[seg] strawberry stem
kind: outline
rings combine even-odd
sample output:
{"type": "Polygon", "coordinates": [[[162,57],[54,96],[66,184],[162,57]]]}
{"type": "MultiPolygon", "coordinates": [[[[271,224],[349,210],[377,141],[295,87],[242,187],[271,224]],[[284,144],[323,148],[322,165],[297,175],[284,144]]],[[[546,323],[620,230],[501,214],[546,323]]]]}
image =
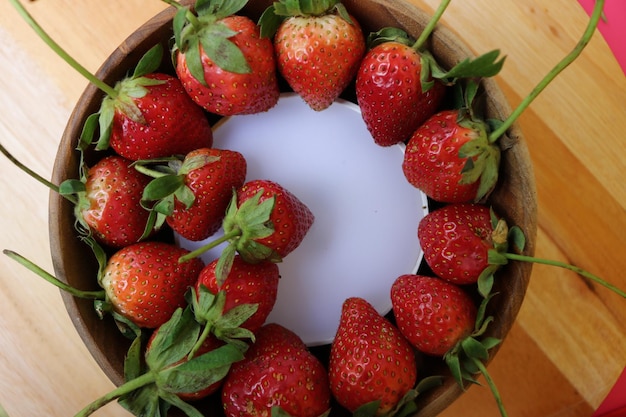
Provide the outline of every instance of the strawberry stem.
{"type": "Polygon", "coordinates": [[[153,383],[156,381],[156,373],[149,372],[127,382],[94,401],[81,410],[75,417],[83,417],[88,416],[107,404],[115,400],[140,388],[153,383]]]}
{"type": "Polygon", "coordinates": [[[242,235],[242,230],[237,228],[236,228],[213,241],[184,255],[179,258],[179,263],[183,263],[192,259],[217,246],[222,243],[229,241],[231,239],[238,237],[242,235]]]}
{"type": "Polygon", "coordinates": [[[443,0],[440,4],[432,17],[416,41],[412,48],[416,50],[421,50],[424,45],[441,18],[444,12],[448,6],[451,0],[443,0]]]}
{"type": "Polygon", "coordinates": [[[496,401],[499,410],[502,417],[507,417],[508,415],[505,409],[502,399],[495,383],[491,377],[482,361],[476,358],[470,358],[474,364],[480,371],[489,386],[496,401]]]}
{"type": "Polygon", "coordinates": [[[574,272],[599,284],[621,296],[626,298],[626,292],[611,284],[599,277],[579,267],[555,260],[551,260],[510,253],[502,253],[507,259],[525,262],[536,263],[563,268],[574,272]]]}
{"type": "Polygon", "coordinates": [[[100,300],[105,299],[106,295],[104,290],[94,291],[85,291],[77,289],[61,281],[26,258],[13,251],[5,249],[3,253],[7,256],[16,261],[52,284],[78,298],[100,300]]]}
{"type": "MultiPolygon", "coordinates": [[[[0,143],[0,152],[4,155],[15,165],[31,177],[47,187],[54,192],[59,193],[59,187],[41,176],[29,168],[16,158],[0,143]]],[[[69,201],[75,205],[78,201],[71,195],[63,194],[63,196],[69,201]]]]}
{"type": "Polygon", "coordinates": [[[210,323],[206,323],[198,339],[192,348],[187,357],[188,362],[189,361],[194,358],[196,354],[206,340],[209,336],[211,332],[213,327],[210,323]]]}
{"type": "Polygon", "coordinates": [[[521,114],[534,100],[554,79],[559,74],[580,55],[591,39],[601,17],[605,0],[597,0],[596,2],[587,27],[582,37],[572,51],[561,60],[538,84],[501,125],[490,134],[488,142],[493,143],[508,130],[521,114]]]}
{"type": "Polygon", "coordinates": [[[118,94],[114,89],[96,77],[74,59],[53,40],[34,19],[22,5],[19,0],[9,0],[23,18],[48,46],[73,68],[86,78],[89,81],[112,98],[117,98],[118,94]]]}

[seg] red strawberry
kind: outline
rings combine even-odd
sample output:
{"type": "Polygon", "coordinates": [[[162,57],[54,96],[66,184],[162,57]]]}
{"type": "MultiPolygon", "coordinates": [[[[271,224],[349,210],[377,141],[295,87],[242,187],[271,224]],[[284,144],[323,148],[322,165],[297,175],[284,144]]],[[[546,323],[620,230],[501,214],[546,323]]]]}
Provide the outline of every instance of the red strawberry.
{"type": "Polygon", "coordinates": [[[120,155],[131,160],[148,159],[179,154],[185,154],[194,149],[212,146],[213,138],[211,128],[204,112],[188,96],[177,78],[170,75],[156,72],[162,60],[162,48],[159,44],[146,53],[139,62],[133,74],[120,81],[112,88],[98,80],[97,86],[107,93],[100,109],[98,118],[91,117],[87,119],[84,132],[92,132],[96,130],[94,125],[99,124],[100,134],[96,149],[112,148],[120,155]]]}
{"type": "Polygon", "coordinates": [[[204,266],[201,260],[195,258],[187,262],[179,263],[179,258],[189,252],[174,245],[161,242],[140,242],[121,249],[110,257],[104,270],[100,283],[106,292],[107,298],[116,311],[140,327],[155,328],[167,321],[177,308],[185,305],[185,292],[195,284],[200,273],[204,266]]]}
{"type": "MultiPolygon", "coordinates": [[[[248,17],[234,15],[245,2],[226,1],[217,6],[217,2],[197,2],[196,13],[200,16],[186,22],[175,35],[176,43],[176,72],[190,97],[199,105],[210,112],[222,115],[250,114],[269,110],[277,103],[280,92],[278,87],[273,46],[270,40],[261,38],[258,26],[248,17]]],[[[178,16],[186,16],[189,10],[181,9],[178,16]]]]}
{"type": "Polygon", "coordinates": [[[329,367],[329,377],[332,394],[338,402],[352,412],[366,404],[381,400],[376,415],[384,415],[395,408],[416,383],[416,361],[413,350],[407,341],[393,325],[376,311],[366,300],[359,298],[349,298],[343,304],[339,326],[331,349],[329,367]]]}
{"type": "Polygon", "coordinates": [[[201,148],[188,153],[182,162],[178,160],[170,161],[170,175],[163,175],[163,170],[142,170],[157,177],[150,183],[143,196],[144,200],[156,200],[160,201],[153,207],[155,211],[162,214],[172,229],[187,239],[194,241],[200,241],[214,234],[220,227],[234,190],[242,186],[245,180],[248,165],[243,155],[235,151],[210,148],[201,148]]]}
{"type": "MultiPolygon", "coordinates": [[[[312,225],[314,221],[314,216],[310,209],[293,194],[279,184],[268,180],[253,180],[248,182],[238,190],[237,195],[238,206],[240,210],[249,201],[253,201],[258,196],[258,205],[273,198],[274,202],[268,222],[272,225],[273,232],[267,236],[253,240],[258,244],[263,245],[270,249],[282,259],[299,246],[312,225]]],[[[227,218],[224,224],[226,231],[237,226],[237,219],[227,218]]],[[[242,248],[244,255],[249,255],[247,248],[242,248]]]]}
{"type": "Polygon", "coordinates": [[[327,1],[298,1],[280,0],[269,7],[260,20],[263,36],[274,36],[274,44],[276,52],[278,70],[295,92],[299,94],[312,109],[319,111],[329,107],[354,78],[365,50],[365,39],[359,24],[346,10],[339,0],[327,1]],[[276,30],[275,25],[277,17],[281,22],[276,30]]]}
{"type": "Polygon", "coordinates": [[[196,285],[196,292],[200,292],[200,285],[205,285],[214,295],[221,291],[225,291],[225,302],[222,313],[224,314],[240,304],[254,304],[258,306],[255,313],[245,321],[242,327],[254,333],[261,327],[272,310],[276,301],[280,276],[278,267],[275,263],[264,261],[254,264],[245,263],[239,256],[235,256],[232,267],[222,284],[218,283],[216,272],[217,260],[210,263],[201,272],[196,285]]]}
{"type": "Polygon", "coordinates": [[[203,111],[188,96],[177,78],[166,74],[152,73],[140,77],[123,80],[117,87],[120,95],[117,99],[107,98],[103,101],[102,113],[108,111],[108,105],[115,109],[111,127],[110,146],[119,154],[131,160],[148,159],[179,154],[185,154],[192,150],[203,147],[211,147],[213,140],[211,127],[203,111]],[[127,102],[122,102],[126,96],[131,98],[138,113],[129,111],[127,102]],[[141,91],[140,96],[133,96],[137,91],[141,91]]]}
{"type": "Polygon", "coordinates": [[[363,119],[375,142],[382,146],[390,146],[407,140],[420,125],[438,109],[444,97],[446,88],[441,81],[428,78],[429,84],[422,84],[421,79],[423,71],[420,54],[412,47],[397,41],[383,42],[369,50],[362,62],[356,78],[357,99],[363,119]]]}
{"type": "Polygon", "coordinates": [[[391,290],[391,298],[397,326],[410,343],[420,351],[429,355],[442,356],[456,345],[459,341],[473,333],[476,316],[476,307],[471,297],[455,285],[437,278],[415,275],[402,275],[393,283],[391,290]]]}
{"type": "Polygon", "coordinates": [[[269,416],[273,407],[279,407],[291,416],[306,417],[318,417],[329,409],[330,395],[327,373],[321,362],[309,352],[297,335],[281,326],[274,324],[267,324],[256,333],[256,342],[250,349],[243,360],[234,364],[225,380],[222,391],[222,401],[226,417],[245,416],[269,416]]]}
{"type": "Polygon", "coordinates": [[[498,228],[495,234],[491,210],[485,205],[465,203],[463,204],[450,204],[429,213],[421,220],[418,226],[418,238],[423,251],[425,260],[436,275],[443,279],[458,284],[471,284],[476,283],[481,273],[489,267],[489,251],[507,244],[507,229],[502,236],[502,229],[498,228]]]}
{"type": "Polygon", "coordinates": [[[299,246],[314,222],[314,216],[308,207],[293,194],[279,184],[268,180],[257,180],[246,182],[233,197],[223,222],[224,236],[196,250],[181,259],[183,260],[198,255],[226,241],[230,242],[220,257],[222,263],[218,268],[218,275],[222,271],[227,271],[234,255],[237,251],[246,262],[254,263],[264,260],[279,262],[299,246]]]}
{"type": "Polygon", "coordinates": [[[436,114],[430,118],[413,134],[406,148],[402,169],[408,181],[431,198],[440,202],[453,203],[479,201],[485,198],[497,183],[500,158],[500,148],[489,140],[487,125],[483,121],[474,120],[462,111],[454,110],[446,110],[436,114]]]}
{"type": "Polygon", "coordinates": [[[369,42],[370,49],[361,63],[356,80],[356,94],[363,118],[375,142],[382,146],[388,146],[407,141],[418,127],[438,110],[446,92],[445,86],[453,85],[461,78],[476,78],[493,76],[499,72],[504,60],[496,61],[499,51],[492,51],[473,60],[465,59],[448,71],[442,69],[424,45],[449,2],[442,2],[439,9],[416,41],[411,40],[406,32],[395,28],[386,28],[370,35],[369,42]]]}
{"type": "Polygon", "coordinates": [[[88,170],[84,184],[84,192],[78,192],[79,200],[76,208],[77,214],[89,227],[98,241],[112,247],[123,247],[139,241],[143,234],[149,218],[149,211],[141,207],[141,197],[144,189],[150,179],[133,168],[130,160],[114,155],[103,158],[88,170]]]}

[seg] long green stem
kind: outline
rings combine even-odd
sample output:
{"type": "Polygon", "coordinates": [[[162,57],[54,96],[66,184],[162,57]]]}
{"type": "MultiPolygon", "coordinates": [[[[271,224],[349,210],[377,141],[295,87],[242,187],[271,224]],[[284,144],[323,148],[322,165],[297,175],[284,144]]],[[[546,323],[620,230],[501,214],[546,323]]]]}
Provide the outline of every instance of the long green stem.
{"type": "Polygon", "coordinates": [[[235,229],[230,232],[215,240],[199,248],[184,255],[179,258],[179,263],[182,263],[194,258],[215,247],[233,238],[240,236],[242,232],[240,229],[235,229]]]}
{"type": "Polygon", "coordinates": [[[76,297],[84,299],[96,299],[101,300],[105,299],[106,295],[104,290],[94,291],[85,291],[74,288],[61,281],[26,258],[19,254],[13,251],[5,249],[2,253],[24,266],[28,269],[52,284],[76,297]]]}
{"type": "Polygon", "coordinates": [[[488,384],[496,401],[499,410],[502,417],[507,417],[508,415],[504,406],[502,399],[495,383],[488,372],[484,364],[478,359],[472,358],[473,363],[474,363],[484,377],[488,384]]]}
{"type": "Polygon", "coordinates": [[[527,97],[526,96],[506,120],[496,129],[490,134],[489,141],[492,143],[505,133],[518,118],[530,105],[534,100],[554,79],[559,74],[577,58],[582,52],[591,39],[601,17],[605,0],[596,0],[588,25],[582,37],[572,51],[561,60],[538,84],[527,97]]]}
{"type": "Polygon", "coordinates": [[[451,0],[443,0],[440,4],[432,17],[426,26],[413,46],[413,49],[420,50],[423,46],[432,32],[435,28],[449,4],[451,0]]]}
{"type": "Polygon", "coordinates": [[[50,37],[21,4],[19,0],[9,0],[23,18],[34,30],[46,44],[66,62],[93,84],[112,98],[116,98],[119,94],[114,89],[96,77],[73,58],[50,37]]]}
{"type": "Polygon", "coordinates": [[[509,253],[505,253],[504,255],[507,259],[525,262],[542,264],[552,266],[563,268],[572,271],[601,285],[607,288],[621,296],[626,298],[626,292],[611,284],[599,277],[579,267],[558,261],[532,257],[528,256],[509,253]]]}
{"type": "MultiPolygon", "coordinates": [[[[47,187],[54,192],[59,193],[59,187],[41,176],[29,168],[16,158],[0,143],[0,152],[4,155],[15,165],[31,177],[47,187]]],[[[78,202],[72,195],[63,195],[67,200],[75,204],[78,202]]]]}
{"type": "Polygon", "coordinates": [[[127,394],[140,388],[155,382],[155,375],[152,373],[147,373],[127,382],[94,401],[77,413],[75,417],[85,417],[90,415],[102,407],[126,394],[127,394]]]}

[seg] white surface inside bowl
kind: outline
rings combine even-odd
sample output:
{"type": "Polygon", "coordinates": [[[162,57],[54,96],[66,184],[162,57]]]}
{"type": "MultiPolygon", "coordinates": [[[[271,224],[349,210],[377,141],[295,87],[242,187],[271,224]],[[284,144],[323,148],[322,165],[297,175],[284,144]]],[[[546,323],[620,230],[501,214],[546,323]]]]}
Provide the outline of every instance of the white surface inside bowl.
{"type": "MultiPolygon", "coordinates": [[[[399,275],[416,272],[423,255],[417,237],[417,225],[427,211],[427,198],[408,183],[402,174],[403,146],[381,147],[375,144],[360,115],[359,107],[351,102],[340,100],[324,111],[314,112],[296,94],[284,94],[274,108],[265,113],[224,118],[214,132],[214,147],[241,151],[248,163],[247,180],[268,179],[277,182],[292,192],[312,210],[316,221],[300,246],[279,264],[281,275],[277,303],[267,322],[277,322],[294,331],[310,346],[330,343],[336,333],[343,301],[354,296],[365,298],[383,315],[391,310],[390,287],[399,275]]],[[[179,244],[190,250],[216,238],[221,232],[204,242],[192,242],[179,238],[179,244]]],[[[202,255],[206,264],[218,257],[223,245],[202,255]]]]}

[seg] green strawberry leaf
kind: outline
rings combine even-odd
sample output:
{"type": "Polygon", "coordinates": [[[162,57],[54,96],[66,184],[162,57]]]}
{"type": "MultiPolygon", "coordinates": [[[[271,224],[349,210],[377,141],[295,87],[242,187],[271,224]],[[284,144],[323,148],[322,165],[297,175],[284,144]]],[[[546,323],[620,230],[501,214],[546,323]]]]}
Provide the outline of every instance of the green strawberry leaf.
{"type": "Polygon", "coordinates": [[[181,360],[189,353],[198,338],[200,331],[200,325],[195,321],[193,313],[190,308],[182,309],[178,308],[168,321],[156,330],[150,349],[145,353],[145,360],[148,367],[152,370],[160,370],[181,360]]]}
{"type": "Polygon", "coordinates": [[[508,241],[513,244],[515,250],[520,253],[524,250],[526,243],[526,239],[524,234],[522,230],[519,226],[512,226],[509,230],[508,241]]]}
{"type": "Polygon", "coordinates": [[[508,264],[508,258],[504,255],[495,250],[492,249],[488,251],[488,263],[492,265],[504,265],[508,264]]]}
{"type": "Polygon", "coordinates": [[[124,379],[127,381],[134,379],[138,377],[143,373],[142,364],[143,351],[142,347],[142,343],[143,339],[140,334],[133,340],[124,360],[124,379]]]}
{"type": "Polygon", "coordinates": [[[222,251],[216,265],[215,272],[217,282],[220,289],[231,270],[237,250],[237,246],[233,244],[228,244],[222,251]]]}
{"type": "Polygon", "coordinates": [[[472,78],[491,77],[498,74],[504,65],[505,57],[498,60],[500,54],[500,50],[493,50],[474,59],[467,58],[457,64],[448,71],[444,71],[437,65],[432,65],[432,74],[435,78],[446,81],[446,83],[453,83],[462,78],[472,78]]]}
{"type": "Polygon", "coordinates": [[[204,51],[207,55],[214,63],[225,71],[242,74],[250,73],[251,69],[247,62],[246,58],[242,51],[231,41],[227,39],[234,36],[238,33],[233,31],[225,25],[220,23],[214,23],[200,38],[200,42],[204,51]]]}
{"type": "Polygon", "coordinates": [[[489,356],[488,351],[482,343],[477,340],[473,337],[466,337],[461,343],[462,348],[464,352],[467,356],[471,358],[475,358],[483,361],[487,360],[489,356]]]}
{"type": "Polygon", "coordinates": [[[161,44],[157,44],[146,52],[140,60],[135,68],[135,69],[131,78],[138,78],[151,73],[155,72],[159,67],[161,63],[163,55],[163,48],[161,44]]]}
{"type": "Polygon", "coordinates": [[[224,378],[228,372],[232,363],[242,360],[244,356],[240,349],[231,345],[227,344],[175,366],[171,367],[159,372],[157,384],[161,390],[173,393],[192,393],[203,389],[224,378]]]}
{"type": "MultiPolygon", "coordinates": [[[[167,404],[168,408],[170,404],[183,412],[189,417],[204,417],[204,415],[192,405],[184,401],[179,397],[175,394],[171,393],[161,390],[158,394],[163,401],[160,402],[163,404],[167,404]]],[[[150,414],[146,414],[146,416],[151,416],[150,414]]],[[[167,414],[164,415],[167,416],[167,414]]]]}
{"type": "Polygon", "coordinates": [[[170,407],[168,403],[164,403],[160,400],[157,387],[153,384],[151,384],[122,396],[117,402],[125,409],[136,416],[166,417],[170,407]]]}
{"type": "Polygon", "coordinates": [[[394,27],[384,27],[378,31],[369,33],[366,42],[369,49],[384,43],[389,42],[396,42],[405,45],[409,46],[413,44],[414,40],[409,36],[407,32],[401,29],[394,27]]]}
{"type": "Polygon", "coordinates": [[[89,148],[92,144],[95,136],[95,133],[98,127],[98,122],[100,115],[99,113],[94,113],[88,116],[83,126],[79,139],[77,150],[83,152],[89,148]]]}
{"type": "Polygon", "coordinates": [[[381,400],[375,400],[362,405],[356,409],[352,415],[352,417],[375,417],[380,406],[381,400]]]}
{"type": "Polygon", "coordinates": [[[489,296],[493,287],[494,281],[494,272],[498,269],[499,265],[490,265],[482,271],[478,278],[477,283],[478,290],[482,297],[485,298],[489,296]]]}
{"type": "Polygon", "coordinates": [[[177,50],[183,50],[183,35],[182,33],[187,23],[187,14],[190,13],[189,7],[179,7],[173,19],[173,29],[175,46],[177,50]]]}
{"type": "Polygon", "coordinates": [[[265,9],[258,21],[258,24],[260,28],[260,34],[261,38],[273,38],[276,32],[282,23],[286,18],[283,16],[279,16],[275,11],[274,5],[270,5],[269,7],[265,9]]]}

